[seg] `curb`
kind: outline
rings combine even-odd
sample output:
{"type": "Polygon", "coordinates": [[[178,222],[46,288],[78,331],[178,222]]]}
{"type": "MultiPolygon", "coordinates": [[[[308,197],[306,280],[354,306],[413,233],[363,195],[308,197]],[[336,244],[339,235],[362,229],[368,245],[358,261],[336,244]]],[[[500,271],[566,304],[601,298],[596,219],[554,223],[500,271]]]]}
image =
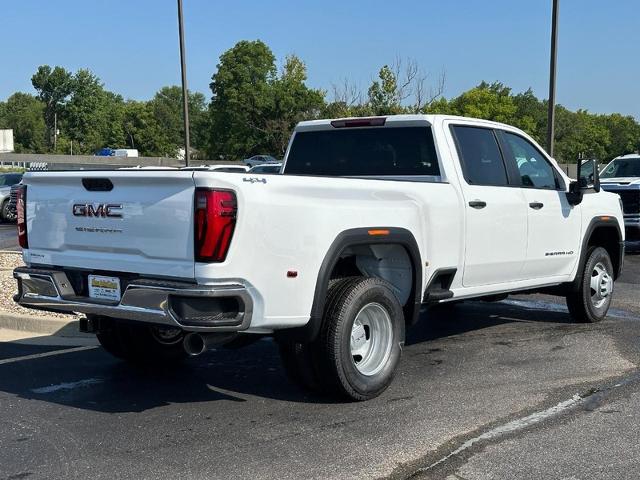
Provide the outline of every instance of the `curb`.
{"type": "Polygon", "coordinates": [[[76,319],[63,319],[51,317],[40,316],[19,314],[5,311],[0,311],[0,329],[29,332],[62,337],[86,337],[90,335],[79,332],[79,321],[76,319]]]}

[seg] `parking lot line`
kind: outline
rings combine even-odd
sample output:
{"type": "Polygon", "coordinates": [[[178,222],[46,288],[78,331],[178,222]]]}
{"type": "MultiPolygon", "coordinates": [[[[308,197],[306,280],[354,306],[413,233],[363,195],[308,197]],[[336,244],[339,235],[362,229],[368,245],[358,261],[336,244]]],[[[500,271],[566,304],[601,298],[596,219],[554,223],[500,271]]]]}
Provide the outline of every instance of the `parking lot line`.
{"type": "Polygon", "coordinates": [[[99,346],[81,346],[72,348],[57,350],[41,353],[28,355],[5,359],[0,360],[0,365],[8,364],[22,361],[26,361],[31,360],[63,354],[95,349],[99,346]]]}

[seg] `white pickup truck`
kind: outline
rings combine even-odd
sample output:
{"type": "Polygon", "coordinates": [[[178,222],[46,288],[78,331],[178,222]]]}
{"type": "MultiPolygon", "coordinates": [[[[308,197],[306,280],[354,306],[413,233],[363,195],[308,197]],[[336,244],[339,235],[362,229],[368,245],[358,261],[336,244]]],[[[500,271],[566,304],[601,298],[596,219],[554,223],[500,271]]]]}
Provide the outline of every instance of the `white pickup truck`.
{"type": "Polygon", "coordinates": [[[595,322],[605,318],[624,257],[624,220],[618,196],[599,190],[596,177],[592,185],[570,180],[531,138],[514,127],[487,121],[449,116],[410,115],[301,122],[294,131],[281,174],[268,175],[201,171],[138,170],[26,173],[19,196],[18,229],[26,266],[14,270],[19,289],[14,300],[26,307],[87,314],[83,329],[95,332],[104,349],[125,360],[161,362],[198,354],[215,345],[238,344],[261,335],[275,335],[287,374],[303,386],[359,400],[375,397],[389,386],[401,355],[406,327],[417,322],[422,306],[474,298],[499,299],[509,293],[541,291],[566,296],[570,314],[576,321],[595,322]]]}
{"type": "Polygon", "coordinates": [[[620,156],[615,158],[601,170],[602,189],[617,194],[620,196],[623,206],[626,234],[627,240],[640,240],[640,154],[637,153],[620,156]]]}

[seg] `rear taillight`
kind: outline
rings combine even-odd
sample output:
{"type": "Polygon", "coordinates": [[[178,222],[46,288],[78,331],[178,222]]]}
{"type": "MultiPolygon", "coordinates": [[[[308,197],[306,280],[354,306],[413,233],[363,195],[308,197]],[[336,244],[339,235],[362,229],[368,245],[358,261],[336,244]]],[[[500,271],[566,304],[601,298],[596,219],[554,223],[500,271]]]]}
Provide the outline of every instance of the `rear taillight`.
{"type": "Polygon", "coordinates": [[[26,195],[27,189],[27,185],[20,185],[17,189],[16,203],[17,217],[17,228],[19,245],[24,249],[28,249],[27,223],[26,222],[26,210],[27,200],[26,195]]]}
{"type": "Polygon", "coordinates": [[[227,190],[217,190],[202,188],[197,188],[195,192],[194,230],[195,248],[195,260],[201,262],[221,262],[225,260],[231,241],[235,227],[237,212],[237,202],[235,192],[227,190]]]}

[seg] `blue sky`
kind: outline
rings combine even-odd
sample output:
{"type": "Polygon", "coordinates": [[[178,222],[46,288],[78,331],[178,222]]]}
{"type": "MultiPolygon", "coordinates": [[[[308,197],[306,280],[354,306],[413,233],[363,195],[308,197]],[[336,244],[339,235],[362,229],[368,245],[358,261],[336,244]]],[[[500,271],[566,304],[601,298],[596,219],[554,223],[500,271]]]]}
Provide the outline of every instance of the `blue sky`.
{"type": "MultiPolygon", "coordinates": [[[[413,58],[435,78],[443,69],[446,73],[445,97],[452,97],[484,80],[500,80],[519,92],[531,86],[539,98],[547,95],[551,0],[386,0],[258,1],[184,0],[189,88],[211,95],[208,86],[220,54],[241,39],[260,39],[268,43],[279,60],[289,53],[295,53],[307,63],[310,85],[331,90],[331,85],[347,78],[364,90],[381,66],[399,56],[413,58]]],[[[180,83],[176,0],[4,0],[0,12],[2,59],[0,66],[0,100],[18,90],[32,92],[30,78],[39,64],[61,65],[72,70],[83,67],[93,70],[109,89],[135,99],[149,99],[161,86],[180,83]]],[[[558,102],[570,108],[584,108],[597,113],[619,112],[640,117],[640,63],[638,59],[640,4],[637,0],[561,0],[558,87],[558,102]]]]}

